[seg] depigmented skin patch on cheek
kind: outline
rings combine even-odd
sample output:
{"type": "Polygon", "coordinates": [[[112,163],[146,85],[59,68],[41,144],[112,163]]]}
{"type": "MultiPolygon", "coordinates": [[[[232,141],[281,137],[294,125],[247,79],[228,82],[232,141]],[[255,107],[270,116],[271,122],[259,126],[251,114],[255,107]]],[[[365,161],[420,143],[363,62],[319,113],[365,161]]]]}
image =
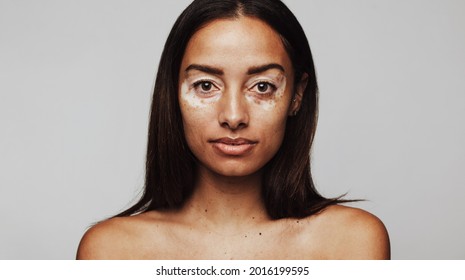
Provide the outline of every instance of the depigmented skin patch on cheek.
{"type": "Polygon", "coordinates": [[[180,89],[179,100],[189,107],[194,108],[198,108],[205,107],[209,105],[219,99],[219,95],[206,98],[198,96],[195,91],[195,87],[190,87],[189,83],[190,82],[186,79],[181,85],[180,89]]]}
{"type": "Polygon", "coordinates": [[[282,100],[286,93],[286,77],[283,75],[279,75],[276,79],[277,81],[276,86],[277,84],[277,88],[273,94],[269,96],[260,96],[260,94],[254,93],[249,93],[248,92],[247,97],[251,103],[252,102],[257,105],[262,106],[260,107],[264,110],[269,111],[275,110],[279,102],[282,102],[282,100]]]}

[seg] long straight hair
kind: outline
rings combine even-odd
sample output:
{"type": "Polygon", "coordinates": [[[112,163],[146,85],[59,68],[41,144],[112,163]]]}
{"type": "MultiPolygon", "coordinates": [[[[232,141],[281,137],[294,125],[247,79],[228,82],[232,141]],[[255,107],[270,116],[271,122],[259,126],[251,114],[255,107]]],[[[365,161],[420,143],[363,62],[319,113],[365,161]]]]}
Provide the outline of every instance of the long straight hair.
{"type": "Polygon", "coordinates": [[[157,209],[175,209],[181,207],[194,190],[196,160],[186,143],[178,98],[178,81],[181,62],[188,42],[195,32],[210,22],[217,19],[233,19],[243,16],[258,18],[266,23],[278,33],[293,65],[295,86],[301,79],[305,72],[308,76],[308,82],[304,92],[301,107],[297,115],[288,118],[282,144],[276,155],[265,165],[262,186],[262,197],[269,216],[273,219],[308,216],[318,212],[330,205],[345,201],[338,199],[327,199],[320,195],[315,188],[311,173],[310,152],[316,129],[318,112],[318,90],[313,60],[308,42],[302,27],[289,9],[280,0],[195,0],[184,10],[175,23],[166,41],[159,65],[153,95],[148,133],[148,141],[146,163],[145,187],[140,200],[131,207],[115,216],[126,216],[157,209]]]}

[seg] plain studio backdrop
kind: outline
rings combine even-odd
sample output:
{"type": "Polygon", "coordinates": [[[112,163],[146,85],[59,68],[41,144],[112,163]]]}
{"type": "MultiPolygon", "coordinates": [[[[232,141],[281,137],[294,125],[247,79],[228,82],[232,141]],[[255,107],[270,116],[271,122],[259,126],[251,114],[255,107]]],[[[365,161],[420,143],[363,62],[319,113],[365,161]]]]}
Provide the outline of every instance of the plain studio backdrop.
{"type": "MultiPolygon", "coordinates": [[[[143,185],[148,116],[154,79],[164,42],[174,21],[190,1],[108,0],[97,1],[29,0],[0,0],[0,259],[73,259],[80,239],[87,227],[124,209],[139,193],[143,185]]],[[[390,233],[393,259],[465,259],[465,169],[465,2],[460,0],[354,1],[289,1],[284,1],[296,15],[306,31],[314,57],[320,88],[320,117],[312,158],[316,185],[323,195],[335,196],[348,192],[348,198],[368,199],[354,205],[374,213],[383,220],[390,233]]]]}

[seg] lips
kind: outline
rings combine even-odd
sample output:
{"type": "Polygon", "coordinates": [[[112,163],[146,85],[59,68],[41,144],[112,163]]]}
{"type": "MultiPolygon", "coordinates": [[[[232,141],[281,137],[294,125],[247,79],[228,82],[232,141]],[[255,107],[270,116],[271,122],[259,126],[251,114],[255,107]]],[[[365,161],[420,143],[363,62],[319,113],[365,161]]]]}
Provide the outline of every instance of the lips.
{"type": "Polygon", "coordinates": [[[224,137],[226,138],[221,138],[209,141],[213,145],[214,149],[222,155],[233,156],[240,156],[245,155],[251,152],[251,151],[255,146],[258,142],[244,138],[230,138],[224,137]]]}

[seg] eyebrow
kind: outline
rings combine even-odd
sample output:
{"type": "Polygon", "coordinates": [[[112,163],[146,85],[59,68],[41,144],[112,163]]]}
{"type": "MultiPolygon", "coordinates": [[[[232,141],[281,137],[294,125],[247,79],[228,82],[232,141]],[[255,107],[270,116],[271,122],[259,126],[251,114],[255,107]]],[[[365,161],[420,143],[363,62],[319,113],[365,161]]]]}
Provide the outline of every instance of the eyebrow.
{"type": "Polygon", "coordinates": [[[185,72],[191,71],[192,70],[196,70],[207,73],[222,76],[224,73],[221,69],[209,66],[196,64],[191,64],[186,68],[185,72]]]}
{"type": "Polygon", "coordinates": [[[270,69],[277,69],[283,72],[285,72],[284,67],[279,64],[275,63],[272,63],[268,64],[259,66],[255,66],[248,69],[247,74],[250,75],[261,73],[266,71],[270,69]]]}
{"type": "MultiPolygon", "coordinates": [[[[221,76],[225,74],[224,73],[222,69],[210,66],[204,65],[195,64],[191,64],[185,69],[185,73],[192,70],[196,70],[207,73],[221,76]]],[[[285,72],[284,68],[282,65],[275,63],[271,63],[269,64],[268,64],[257,66],[250,67],[247,72],[247,75],[251,75],[261,73],[271,69],[277,69],[283,72],[285,72]]]]}

